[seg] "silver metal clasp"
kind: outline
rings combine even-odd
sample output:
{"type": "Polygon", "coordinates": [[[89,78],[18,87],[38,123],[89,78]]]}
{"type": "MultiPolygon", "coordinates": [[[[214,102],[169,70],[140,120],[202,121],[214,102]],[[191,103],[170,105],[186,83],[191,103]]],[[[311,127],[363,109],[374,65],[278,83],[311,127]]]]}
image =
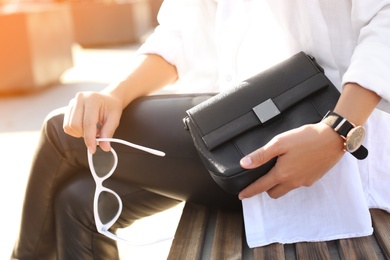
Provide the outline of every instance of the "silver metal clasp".
{"type": "Polygon", "coordinates": [[[189,130],[188,122],[189,118],[188,116],[184,117],[182,120],[184,125],[184,129],[187,130],[189,130]]]}
{"type": "Polygon", "coordinates": [[[265,101],[253,108],[252,109],[255,113],[258,118],[263,124],[269,120],[280,114],[280,112],[276,105],[275,104],[271,99],[269,99],[265,101]]]}

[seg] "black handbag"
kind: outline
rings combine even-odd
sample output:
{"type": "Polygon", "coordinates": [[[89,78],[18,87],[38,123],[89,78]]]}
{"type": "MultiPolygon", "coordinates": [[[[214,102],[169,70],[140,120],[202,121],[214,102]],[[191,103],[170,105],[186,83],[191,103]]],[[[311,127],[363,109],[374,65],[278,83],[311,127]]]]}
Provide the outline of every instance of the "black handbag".
{"type": "Polygon", "coordinates": [[[276,164],[276,157],[260,167],[251,170],[243,169],[239,163],[241,158],[266,144],[275,136],[283,132],[308,124],[319,122],[329,110],[334,108],[339,97],[340,93],[325,75],[323,69],[318,65],[313,57],[301,52],[280,63],[242,82],[233,88],[216,95],[188,110],[184,122],[186,127],[190,132],[196,148],[204,164],[217,184],[230,193],[236,194],[257,179],[265,174],[276,164]]]}

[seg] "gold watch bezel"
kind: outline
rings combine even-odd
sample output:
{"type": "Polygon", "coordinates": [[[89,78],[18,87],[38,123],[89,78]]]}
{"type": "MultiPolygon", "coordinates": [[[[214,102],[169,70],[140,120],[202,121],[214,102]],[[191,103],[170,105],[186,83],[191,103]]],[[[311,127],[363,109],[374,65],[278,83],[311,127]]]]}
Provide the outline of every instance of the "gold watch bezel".
{"type": "Polygon", "coordinates": [[[356,126],[350,130],[345,138],[344,149],[345,150],[351,153],[352,153],[359,149],[359,148],[363,143],[366,133],[365,128],[362,126],[356,126]]]}

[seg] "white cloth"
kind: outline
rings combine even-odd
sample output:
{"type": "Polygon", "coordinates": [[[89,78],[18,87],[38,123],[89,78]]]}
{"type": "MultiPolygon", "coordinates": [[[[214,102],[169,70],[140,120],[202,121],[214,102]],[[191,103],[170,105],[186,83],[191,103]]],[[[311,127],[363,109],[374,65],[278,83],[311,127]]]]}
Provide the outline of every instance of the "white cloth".
{"type": "MultiPolygon", "coordinates": [[[[317,0],[305,1],[261,0],[165,0],[160,10],[159,17],[160,25],[140,49],[139,53],[153,53],[158,54],[177,67],[180,79],[179,92],[216,92],[230,87],[258,72],[299,51],[304,51],[313,55],[324,69],[327,75],[340,90],[346,82],[355,82],[378,93],[383,99],[378,107],[390,113],[390,1],[380,0],[375,1],[359,0],[317,0]]],[[[368,208],[375,207],[390,210],[390,160],[386,159],[390,152],[390,115],[377,109],[369,119],[366,126],[368,134],[364,143],[369,150],[369,157],[363,161],[358,161],[348,154],[321,179],[312,186],[299,188],[276,200],[269,198],[265,192],[243,201],[245,226],[248,243],[251,247],[266,245],[274,242],[291,243],[301,241],[323,241],[333,239],[368,235],[373,232],[368,208]]]]}

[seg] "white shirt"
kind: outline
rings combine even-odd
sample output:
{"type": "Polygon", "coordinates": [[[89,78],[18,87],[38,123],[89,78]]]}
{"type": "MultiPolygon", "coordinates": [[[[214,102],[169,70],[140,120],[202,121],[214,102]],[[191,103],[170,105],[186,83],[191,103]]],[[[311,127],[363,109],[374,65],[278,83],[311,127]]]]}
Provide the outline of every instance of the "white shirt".
{"type": "Polygon", "coordinates": [[[390,153],[390,114],[390,5],[390,1],[343,0],[165,0],[160,10],[159,18],[160,25],[140,49],[139,53],[157,53],[176,66],[180,80],[178,92],[216,92],[230,87],[299,51],[304,51],[313,55],[324,69],[326,74],[339,89],[347,82],[355,82],[378,93],[383,99],[366,124],[367,134],[365,145],[369,150],[369,157],[361,162],[348,154],[323,177],[311,187],[301,187],[276,200],[271,198],[265,193],[243,200],[244,217],[247,239],[250,247],[260,246],[276,242],[283,243],[292,243],[302,241],[321,241],[368,235],[373,232],[368,208],[375,207],[390,211],[390,161],[387,157],[390,153]]]}

